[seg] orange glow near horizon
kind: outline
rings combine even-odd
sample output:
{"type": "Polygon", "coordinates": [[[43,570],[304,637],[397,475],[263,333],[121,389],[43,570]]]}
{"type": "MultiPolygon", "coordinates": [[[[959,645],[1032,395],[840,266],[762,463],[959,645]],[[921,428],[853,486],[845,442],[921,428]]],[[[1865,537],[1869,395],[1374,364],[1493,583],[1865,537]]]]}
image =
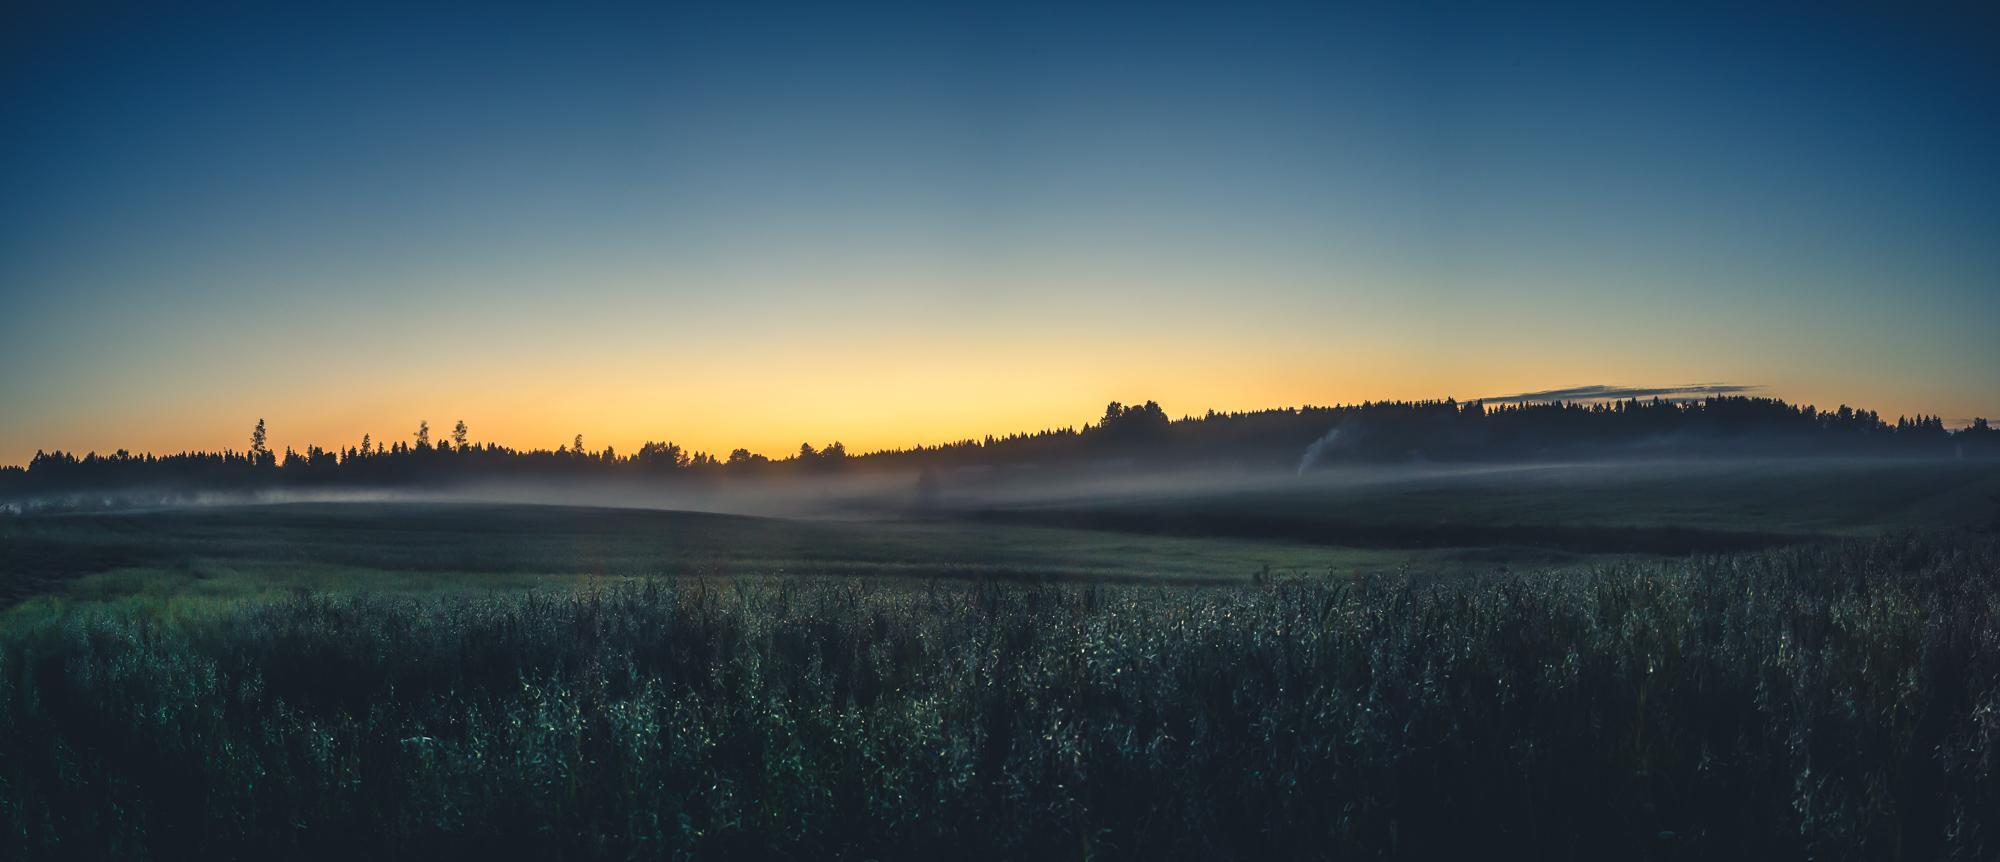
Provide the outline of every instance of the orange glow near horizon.
{"type": "MultiPolygon", "coordinates": [[[[1710,380],[1715,376],[1640,368],[1588,377],[1545,370],[1477,372],[1447,360],[1423,365],[1374,345],[1362,345],[1372,363],[1328,356],[1315,361],[1236,355],[1227,347],[1194,347],[1133,362],[1028,350],[999,360],[977,350],[907,361],[889,350],[874,356],[854,351],[810,368],[787,368],[801,357],[772,356],[728,370],[707,367],[691,375],[658,375],[643,365],[584,374],[573,382],[556,370],[446,374],[428,383],[329,395],[280,391],[200,398],[148,407],[140,420],[109,405],[30,428],[0,449],[0,463],[25,464],[36,450],[155,452],[243,449],[256,419],[268,420],[273,448],[347,448],[369,435],[377,442],[409,441],[421,419],[430,423],[433,439],[444,439],[456,421],[467,421],[471,439],[525,449],[555,448],[582,434],[588,448],[633,452],[644,441],[665,440],[722,457],[738,446],[775,458],[792,454],[803,441],[818,447],[838,440],[857,453],[1088,424],[1096,419],[1107,401],[1159,401],[1171,416],[1298,406],[1454,397],[1460,400],[1589,383],[1681,383],[1710,380]],[[1390,366],[1401,373],[1396,380],[1375,374],[1390,366]]],[[[1888,415],[1936,413],[1958,423],[1951,404],[1927,404],[1910,388],[1840,395],[1798,382],[1768,382],[1757,393],[1828,407],[1844,402],[1888,415]]]]}
{"type": "MultiPolygon", "coordinates": [[[[857,453],[1094,422],[1106,402],[1156,400],[1173,416],[1315,404],[1485,396],[1589,384],[1664,385],[1710,382],[1761,385],[1760,393],[1828,407],[1843,402],[1884,412],[1938,414],[1954,424],[1984,414],[1980,368],[1954,363],[1955,344],[1903,351],[1895,368],[1840,348],[1840,339],[1863,335],[1796,309],[1746,307],[1720,325],[1664,289],[1622,296],[1617,308],[1650,321],[1646,327],[1607,326],[1584,288],[1557,290],[1525,277],[1446,284],[1357,264],[1143,258],[1119,261],[1056,254],[1036,267],[1013,261],[986,271],[938,261],[862,258],[816,267],[804,260],[663,276],[638,265],[548,266],[491,283],[424,269],[371,275],[371,286],[399,297],[355,304],[342,279],[299,272],[289,277],[314,288],[255,303],[183,304],[170,295],[105,308],[73,303],[50,309],[47,332],[92,328],[117,337],[109,346],[25,335],[19,347],[62,375],[10,378],[5,403],[34,406],[0,415],[0,464],[25,464],[36,450],[165,452],[243,448],[257,418],[269,420],[273,448],[404,440],[426,419],[438,437],[462,418],[476,439],[519,448],[555,448],[582,433],[588,446],[628,452],[651,439],[721,455],[739,446],[774,457],[838,440],[857,453]],[[595,292],[562,294],[548,285],[598,283],[595,292]]],[[[1597,274],[1584,270],[1565,280],[1587,285],[1597,274]]]]}

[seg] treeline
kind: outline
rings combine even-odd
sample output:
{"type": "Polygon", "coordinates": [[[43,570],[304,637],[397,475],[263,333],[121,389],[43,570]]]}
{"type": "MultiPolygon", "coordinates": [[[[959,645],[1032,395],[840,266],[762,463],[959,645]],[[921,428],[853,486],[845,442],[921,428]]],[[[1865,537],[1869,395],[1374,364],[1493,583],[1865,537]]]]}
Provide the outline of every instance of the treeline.
{"type": "Polygon", "coordinates": [[[589,448],[582,434],[554,449],[520,449],[472,440],[465,422],[435,440],[426,421],[406,440],[385,443],[366,436],[354,447],[273,451],[260,419],[246,449],[169,454],[38,452],[26,467],[0,468],[0,499],[144,488],[223,491],[286,487],[372,487],[510,479],[603,477],[713,479],[735,476],[792,476],[879,469],[941,470],[1082,462],[1143,467],[1214,465],[1309,469],[1349,462],[1467,461],[1676,455],[2000,457],[2000,432],[1982,418],[1963,429],[1949,429],[1938,416],[1901,417],[1891,423],[1872,411],[1842,407],[1824,411],[1771,398],[1720,395],[1695,401],[1655,400],[1488,405],[1477,401],[1393,401],[1219,413],[1172,420],[1155,401],[1139,405],[1109,404],[1101,419],[1078,428],[1060,428],[855,455],[838,441],[772,458],[739,448],[722,457],[670,442],[647,442],[633,452],[589,448]]]}

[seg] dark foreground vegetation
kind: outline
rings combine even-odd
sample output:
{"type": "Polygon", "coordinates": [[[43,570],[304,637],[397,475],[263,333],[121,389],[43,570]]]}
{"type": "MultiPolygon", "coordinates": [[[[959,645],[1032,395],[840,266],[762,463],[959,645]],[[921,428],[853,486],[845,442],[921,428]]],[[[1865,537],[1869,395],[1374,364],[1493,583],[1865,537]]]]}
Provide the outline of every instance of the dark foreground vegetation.
{"type": "Polygon", "coordinates": [[[1431,578],[1402,574],[1206,587],[796,579],[631,581],[578,591],[403,597],[313,593],[198,612],[79,606],[17,621],[0,635],[0,852],[5,858],[1079,858],[1330,858],[1995,858],[2000,839],[2000,540],[1961,533],[1836,543],[1665,563],[1614,563],[1572,572],[1431,578]]]}

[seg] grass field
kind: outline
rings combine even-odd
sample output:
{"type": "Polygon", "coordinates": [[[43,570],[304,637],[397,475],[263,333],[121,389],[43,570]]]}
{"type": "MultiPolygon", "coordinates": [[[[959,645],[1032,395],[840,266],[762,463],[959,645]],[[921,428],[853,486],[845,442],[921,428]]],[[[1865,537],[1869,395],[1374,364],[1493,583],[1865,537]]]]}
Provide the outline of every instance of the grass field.
{"type": "Polygon", "coordinates": [[[1361,548],[1535,548],[1581,553],[1677,554],[1766,548],[1817,537],[1866,535],[1892,528],[1989,527],[2000,523],[2000,465],[1984,462],[1851,460],[1749,460],[1745,459],[1427,468],[1347,468],[1249,487],[1193,493],[1155,492],[1007,505],[974,511],[973,516],[1000,523],[1038,524],[1171,535],[1252,537],[1361,548]]]}
{"type": "MultiPolygon", "coordinates": [[[[1246,580],[1258,573],[1347,572],[1400,565],[1406,557],[1391,553],[1252,540],[1151,537],[1107,532],[953,522],[809,521],[645,510],[566,507],[370,503],[226,507],[0,518],[0,594],[18,602],[38,597],[91,601],[126,597],[225,600],[305,588],[412,592],[533,586],[577,577],[863,575],[879,577],[1134,580],[1214,582],[1246,580]]],[[[1421,556],[1439,566],[1452,564],[1452,553],[1421,556]]]]}
{"type": "Polygon", "coordinates": [[[155,616],[121,605],[65,603],[0,630],[0,854],[14,859],[269,858],[1343,858],[1992,858],[2000,839],[2000,542],[1959,533],[1821,544],[1739,556],[1606,564],[1549,572],[1436,577],[1401,574],[1180,586],[854,578],[648,579],[561,589],[405,594],[308,592],[155,616]]]}
{"type": "Polygon", "coordinates": [[[929,519],[803,520],[633,509],[479,504],[300,504],[0,517],[0,604],[53,595],[88,600],[127,596],[236,597],[299,588],[364,588],[394,591],[528,586],[566,577],[821,575],[1232,582],[1258,575],[1343,574],[1408,567],[1435,573],[1574,563],[1597,557],[1747,550],[1897,528],[1980,527],[2000,523],[2000,466],[1961,463],[1812,461],[1597,465],[1490,469],[1365,471],[1192,494],[1159,491],[943,512],[929,519]]]}
{"type": "Polygon", "coordinates": [[[507,505],[305,504],[0,517],[0,859],[354,858],[1282,858],[1994,858],[2000,838],[2000,532],[1992,529],[1992,470],[1903,465],[1424,475],[1030,505],[914,520],[794,520],[646,510],[507,505]]]}

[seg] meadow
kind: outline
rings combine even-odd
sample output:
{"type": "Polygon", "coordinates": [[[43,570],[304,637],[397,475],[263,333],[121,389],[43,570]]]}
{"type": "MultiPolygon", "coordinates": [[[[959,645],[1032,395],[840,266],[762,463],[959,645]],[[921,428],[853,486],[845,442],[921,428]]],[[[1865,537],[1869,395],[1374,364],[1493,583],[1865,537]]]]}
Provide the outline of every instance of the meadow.
{"type": "Polygon", "coordinates": [[[10,858],[934,858],[1327,858],[1354,855],[1412,858],[1992,858],[2000,825],[2000,541],[1964,533],[1841,541],[1748,554],[1504,574],[1286,578],[1229,586],[836,578],[654,578],[559,589],[398,595],[314,592],[152,615],[83,602],[15,621],[0,635],[0,814],[10,858]]]}
{"type": "Polygon", "coordinates": [[[1726,470],[1702,475],[1544,473],[1537,480],[1363,483],[1364,491],[1048,502],[1061,511],[1288,511],[1310,523],[1425,527],[1424,542],[1345,546],[1325,536],[1190,535],[1145,521],[1102,530],[1010,522],[972,509],[918,519],[802,520],[580,507],[414,504],[297,504],[0,517],[0,563],[9,607],[0,612],[0,857],[24,859],[345,858],[1343,858],[1992,858],[2000,849],[2000,534],[1983,520],[1991,472],[1896,473],[1862,493],[1810,471],[1789,487],[1726,470]],[[1748,551],[1723,543],[1682,553],[1594,552],[1547,541],[1569,528],[1776,536],[1748,551]],[[1466,535],[1498,540],[1482,545],[1428,544],[1466,535]]]}
{"type": "MultiPolygon", "coordinates": [[[[138,607],[280,595],[296,589],[423,592],[572,585],[580,578],[618,580],[663,575],[774,577],[812,575],[1011,580],[1140,580],[1150,583],[1236,582],[1267,573],[1349,572],[1400,565],[1410,559],[1404,554],[1247,539],[1185,538],[942,520],[803,520],[657,510],[528,505],[371,503],[238,506],[0,517],[0,594],[17,616],[51,604],[135,600],[138,607]]],[[[1444,566],[1451,553],[1423,556],[1444,566]]]]}
{"type": "Polygon", "coordinates": [[[968,514],[994,523],[1031,524],[1180,536],[1255,538],[1373,549],[1488,548],[1576,555],[1723,552],[1774,547],[1827,536],[1867,536],[1885,529],[2000,526],[2000,463],[1935,459],[1722,458],[1698,459],[1343,468],[1286,480],[1200,490],[1163,489],[1138,494],[1035,500],[976,509],[968,514]]]}

